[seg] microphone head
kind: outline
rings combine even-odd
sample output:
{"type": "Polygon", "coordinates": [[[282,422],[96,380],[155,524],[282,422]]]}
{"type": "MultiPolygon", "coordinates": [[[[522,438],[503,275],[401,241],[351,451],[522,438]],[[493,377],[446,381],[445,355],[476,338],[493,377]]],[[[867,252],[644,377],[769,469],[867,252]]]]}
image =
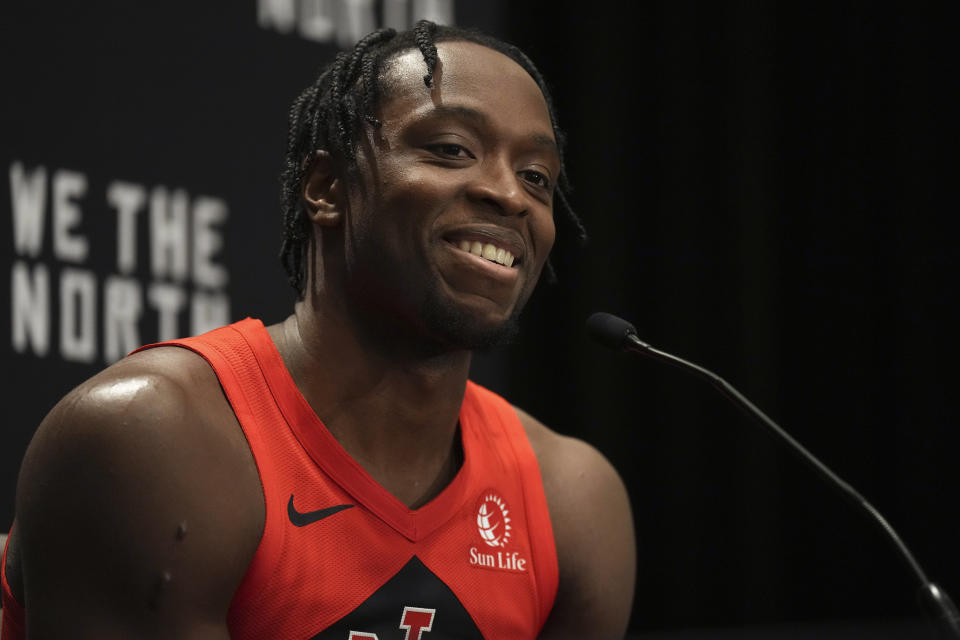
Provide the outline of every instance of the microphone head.
{"type": "Polygon", "coordinates": [[[586,320],[586,328],[589,335],[603,345],[609,348],[619,351],[626,349],[630,343],[629,336],[636,336],[636,330],[634,326],[625,320],[611,314],[603,312],[595,312],[586,320]]]}

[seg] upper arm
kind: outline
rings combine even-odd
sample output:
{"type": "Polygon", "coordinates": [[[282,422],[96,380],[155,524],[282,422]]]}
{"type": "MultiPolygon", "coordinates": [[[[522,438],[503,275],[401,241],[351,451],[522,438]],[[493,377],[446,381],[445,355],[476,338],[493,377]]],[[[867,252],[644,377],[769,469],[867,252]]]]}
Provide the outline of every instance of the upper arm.
{"type": "Polygon", "coordinates": [[[130,365],[90,380],[64,398],[42,423],[24,458],[17,491],[17,533],[28,627],[33,637],[226,637],[225,614],[258,538],[255,513],[244,506],[250,504],[244,473],[238,473],[228,440],[209,427],[192,393],[167,375],[141,371],[130,365]]]}
{"type": "Polygon", "coordinates": [[[543,638],[621,638],[626,629],[632,605],[636,570],[636,553],[634,531],[628,495],[622,481],[614,468],[598,451],[585,442],[556,434],[522,411],[517,411],[526,428],[540,466],[557,549],[560,582],[554,607],[542,633],[543,638]]]}

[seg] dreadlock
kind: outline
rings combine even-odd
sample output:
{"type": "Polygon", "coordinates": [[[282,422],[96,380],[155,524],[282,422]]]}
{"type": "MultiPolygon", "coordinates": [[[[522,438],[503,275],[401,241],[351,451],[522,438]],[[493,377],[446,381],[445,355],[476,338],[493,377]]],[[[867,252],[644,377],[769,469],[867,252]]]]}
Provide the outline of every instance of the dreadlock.
{"type": "MultiPolygon", "coordinates": [[[[478,31],[439,25],[422,19],[412,29],[398,33],[393,29],[379,29],[362,38],[349,53],[342,51],[294,101],[289,112],[289,127],[285,159],[281,177],[281,202],[284,220],[284,235],[279,258],[288,275],[288,281],[302,298],[306,283],[306,258],[311,236],[310,224],[302,209],[302,184],[316,150],[324,149],[340,162],[348,174],[356,171],[356,150],[365,124],[377,127],[381,124],[373,114],[378,110],[383,64],[397,53],[413,48],[419,49],[427,69],[423,79],[427,88],[431,88],[438,59],[436,43],[446,41],[469,41],[502,53],[524,68],[537,84],[546,102],[560,156],[560,168],[555,195],[557,207],[578,241],[586,240],[586,231],[567,199],[570,188],[563,161],[564,134],[558,127],[554,106],[546,84],[537,68],[520,49],[478,31]]],[[[554,279],[553,266],[547,261],[548,278],[554,279]]]]}

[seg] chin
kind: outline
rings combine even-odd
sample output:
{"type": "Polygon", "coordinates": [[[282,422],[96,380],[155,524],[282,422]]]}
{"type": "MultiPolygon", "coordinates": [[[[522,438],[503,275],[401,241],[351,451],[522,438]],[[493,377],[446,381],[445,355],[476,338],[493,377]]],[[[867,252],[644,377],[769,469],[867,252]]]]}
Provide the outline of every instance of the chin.
{"type": "Polygon", "coordinates": [[[509,343],[519,334],[519,306],[504,320],[491,322],[466,309],[431,298],[424,303],[422,315],[425,325],[447,349],[452,348],[469,350],[486,351],[498,346],[509,343]]]}

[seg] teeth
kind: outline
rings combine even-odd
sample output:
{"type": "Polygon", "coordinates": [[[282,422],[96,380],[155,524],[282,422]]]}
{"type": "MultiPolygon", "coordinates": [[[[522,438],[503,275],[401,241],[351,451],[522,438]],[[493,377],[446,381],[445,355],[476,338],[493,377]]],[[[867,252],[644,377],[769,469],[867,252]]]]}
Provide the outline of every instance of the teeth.
{"type": "Polygon", "coordinates": [[[487,260],[509,267],[513,265],[515,257],[511,252],[489,243],[484,244],[478,241],[461,240],[457,244],[458,248],[463,251],[482,257],[487,260]]]}

